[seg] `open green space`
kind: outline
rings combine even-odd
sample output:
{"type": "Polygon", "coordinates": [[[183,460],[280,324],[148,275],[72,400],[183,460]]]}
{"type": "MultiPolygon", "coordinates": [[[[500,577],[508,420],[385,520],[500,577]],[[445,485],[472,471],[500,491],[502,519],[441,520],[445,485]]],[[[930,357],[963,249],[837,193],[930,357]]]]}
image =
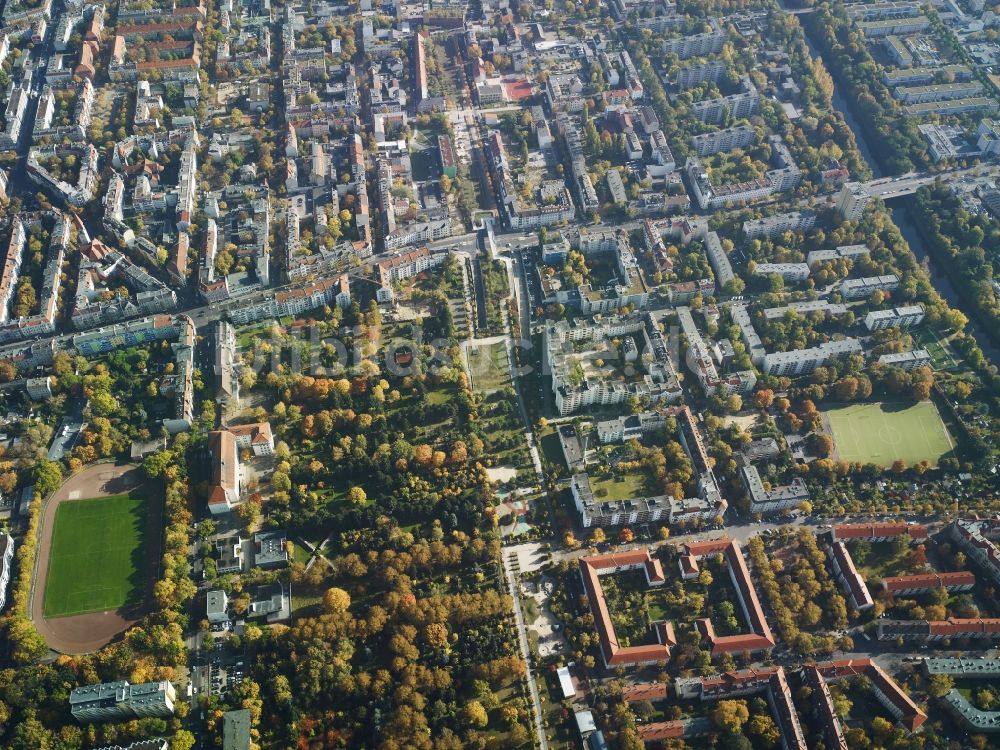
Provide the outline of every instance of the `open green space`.
{"type": "Polygon", "coordinates": [[[910,466],[926,460],[931,466],[936,466],[940,459],[952,452],[954,446],[935,405],[929,401],[915,403],[900,403],[886,402],[850,405],[831,409],[825,412],[830,424],[838,458],[849,462],[870,463],[887,467],[900,459],[910,466]]]}
{"type": "Polygon", "coordinates": [[[101,498],[63,502],[56,511],[44,596],[44,613],[46,617],[60,617],[115,609],[140,603],[144,593],[145,571],[148,551],[145,547],[149,498],[135,493],[128,493],[101,498]]]}
{"type": "Polygon", "coordinates": [[[545,428],[540,434],[539,441],[544,460],[548,462],[562,470],[566,469],[565,459],[555,427],[550,425],[545,428]]]}
{"type": "Polygon", "coordinates": [[[467,349],[469,369],[471,373],[474,389],[482,393],[492,393],[505,387],[511,383],[506,344],[500,342],[495,344],[472,346],[467,349]]]}
{"type": "Polygon", "coordinates": [[[591,477],[591,485],[595,498],[602,500],[618,501],[646,495],[647,474],[641,471],[628,471],[623,474],[617,472],[605,477],[597,478],[591,477]]]}
{"type": "Polygon", "coordinates": [[[953,351],[947,337],[937,333],[928,327],[922,326],[909,330],[916,346],[926,349],[930,356],[935,370],[959,368],[960,363],[953,351]]]}
{"type": "Polygon", "coordinates": [[[425,150],[412,150],[410,153],[411,169],[414,180],[422,181],[430,179],[432,167],[436,158],[429,148],[425,150]]]}
{"type": "Polygon", "coordinates": [[[908,548],[904,549],[891,542],[871,543],[866,540],[861,540],[848,543],[848,547],[860,575],[867,581],[877,581],[891,576],[908,575],[914,573],[907,560],[908,548]]]}

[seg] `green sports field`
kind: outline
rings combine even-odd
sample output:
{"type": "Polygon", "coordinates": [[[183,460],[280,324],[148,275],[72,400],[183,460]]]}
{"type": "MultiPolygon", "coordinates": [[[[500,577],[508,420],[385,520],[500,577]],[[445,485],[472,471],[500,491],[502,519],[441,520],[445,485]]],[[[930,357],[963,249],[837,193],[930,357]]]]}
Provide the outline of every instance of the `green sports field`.
{"type": "Polygon", "coordinates": [[[916,403],[892,403],[888,402],[850,405],[828,410],[826,414],[832,431],[837,456],[840,460],[889,466],[900,458],[910,467],[926,459],[934,467],[939,460],[952,452],[954,445],[933,402],[927,401],[916,403]]]}
{"type": "Polygon", "coordinates": [[[144,543],[146,534],[148,499],[130,493],[98,498],[63,502],[56,511],[44,593],[44,617],[59,617],[116,609],[141,602],[144,591],[146,565],[144,543]]]}

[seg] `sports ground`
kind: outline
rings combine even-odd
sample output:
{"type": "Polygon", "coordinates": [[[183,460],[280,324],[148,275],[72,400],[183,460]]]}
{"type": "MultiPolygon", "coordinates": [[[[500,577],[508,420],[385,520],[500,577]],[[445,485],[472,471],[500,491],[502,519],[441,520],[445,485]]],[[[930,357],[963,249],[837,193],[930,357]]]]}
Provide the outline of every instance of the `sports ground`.
{"type": "Polygon", "coordinates": [[[143,559],[148,503],[138,493],[125,493],[101,498],[84,499],[60,504],[56,512],[44,599],[44,617],[51,618],[114,609],[141,603],[144,588],[143,559]]]}
{"type": "Polygon", "coordinates": [[[147,481],[141,469],[133,465],[101,464],[92,465],[73,475],[43,503],[39,526],[39,546],[35,564],[29,607],[33,622],[52,650],[67,654],[92,653],[111,642],[146,613],[156,579],[161,546],[163,507],[162,487],[147,481]]]}
{"type": "Polygon", "coordinates": [[[901,458],[909,467],[925,460],[932,466],[936,466],[939,460],[953,451],[954,445],[935,405],[929,401],[914,403],[900,403],[886,402],[848,405],[831,409],[825,412],[834,440],[836,458],[847,462],[870,463],[888,467],[901,458]]]}

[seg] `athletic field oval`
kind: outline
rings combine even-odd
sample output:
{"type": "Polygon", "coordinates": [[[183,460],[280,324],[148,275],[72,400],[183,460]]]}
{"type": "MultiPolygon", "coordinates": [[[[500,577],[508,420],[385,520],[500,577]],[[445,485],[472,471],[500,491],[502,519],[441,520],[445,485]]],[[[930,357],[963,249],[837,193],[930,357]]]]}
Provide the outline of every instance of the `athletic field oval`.
{"type": "Polygon", "coordinates": [[[155,581],[162,528],[162,490],[146,481],[139,467],[99,464],[73,475],[51,496],[44,507],[39,532],[39,549],[31,600],[31,617],[51,648],[64,653],[83,653],[93,651],[105,645],[143,616],[155,581]]]}

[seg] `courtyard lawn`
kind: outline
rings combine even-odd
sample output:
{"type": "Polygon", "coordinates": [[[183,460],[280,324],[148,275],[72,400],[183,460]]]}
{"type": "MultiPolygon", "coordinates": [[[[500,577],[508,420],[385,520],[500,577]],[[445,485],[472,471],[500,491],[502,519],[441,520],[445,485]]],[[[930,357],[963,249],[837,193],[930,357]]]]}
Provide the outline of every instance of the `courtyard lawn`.
{"type": "Polygon", "coordinates": [[[467,349],[468,364],[474,389],[482,393],[491,393],[502,389],[511,383],[510,372],[506,344],[500,342],[489,345],[472,346],[467,349]]]}
{"type": "Polygon", "coordinates": [[[953,451],[954,445],[934,404],[929,401],[916,403],[893,403],[887,402],[849,405],[828,410],[826,414],[833,434],[837,457],[846,462],[873,463],[887,468],[901,458],[909,467],[925,460],[935,467],[941,459],[953,451]]]}
{"type": "Polygon", "coordinates": [[[908,549],[900,552],[896,551],[894,545],[890,542],[872,544],[866,541],[862,540],[858,542],[848,542],[848,548],[851,553],[858,571],[866,581],[876,581],[891,576],[908,575],[914,573],[907,560],[908,549]]]}
{"type": "Polygon", "coordinates": [[[596,499],[601,500],[620,501],[649,494],[646,489],[647,475],[640,471],[630,471],[624,474],[614,473],[610,476],[597,479],[591,477],[591,487],[596,499]]]}
{"type": "Polygon", "coordinates": [[[130,493],[100,498],[62,502],[56,512],[44,596],[44,613],[46,617],[60,617],[115,609],[140,603],[144,593],[146,558],[145,542],[149,499],[130,493]]]}

